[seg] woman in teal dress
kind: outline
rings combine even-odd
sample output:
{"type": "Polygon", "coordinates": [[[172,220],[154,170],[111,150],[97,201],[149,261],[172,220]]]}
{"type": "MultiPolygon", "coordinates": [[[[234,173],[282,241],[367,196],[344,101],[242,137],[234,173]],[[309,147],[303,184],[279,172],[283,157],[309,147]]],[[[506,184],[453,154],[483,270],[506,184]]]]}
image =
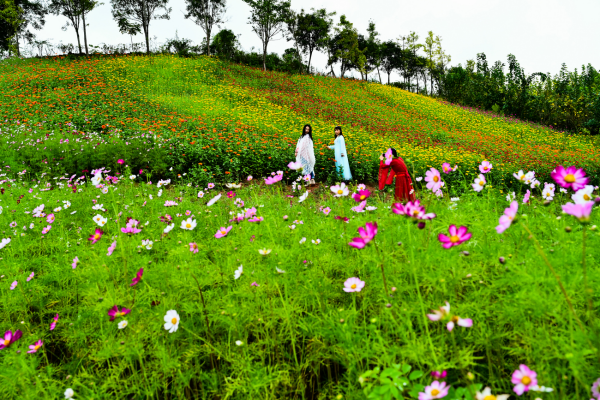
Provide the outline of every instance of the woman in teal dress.
{"type": "Polygon", "coordinates": [[[328,147],[334,150],[335,157],[336,163],[336,170],[341,172],[343,176],[343,179],[347,181],[352,180],[352,176],[349,165],[348,156],[346,149],[345,142],[341,127],[337,126],[334,129],[335,136],[334,145],[328,147]]]}

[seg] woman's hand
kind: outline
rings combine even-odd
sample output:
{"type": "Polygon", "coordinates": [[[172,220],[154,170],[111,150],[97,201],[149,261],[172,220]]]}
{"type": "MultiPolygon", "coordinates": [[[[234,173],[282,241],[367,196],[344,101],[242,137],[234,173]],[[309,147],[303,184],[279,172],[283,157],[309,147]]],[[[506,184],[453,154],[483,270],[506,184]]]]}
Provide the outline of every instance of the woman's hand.
{"type": "Polygon", "coordinates": [[[341,157],[344,157],[344,154],[342,152],[341,157]]]}

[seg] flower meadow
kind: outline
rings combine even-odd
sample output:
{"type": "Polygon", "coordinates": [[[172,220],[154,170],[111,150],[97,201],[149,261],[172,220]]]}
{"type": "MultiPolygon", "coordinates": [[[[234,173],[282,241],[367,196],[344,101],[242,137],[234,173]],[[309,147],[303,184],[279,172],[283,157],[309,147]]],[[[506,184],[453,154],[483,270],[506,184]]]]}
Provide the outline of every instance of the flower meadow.
{"type": "MultiPolygon", "coordinates": [[[[239,183],[197,185],[189,179],[142,181],[121,158],[124,171],[118,176],[105,167],[82,174],[54,176],[50,171],[34,178],[4,165],[0,198],[2,338],[0,342],[1,397],[6,398],[248,398],[437,399],[561,399],[598,398],[599,374],[597,296],[594,290],[599,281],[598,191],[581,168],[557,166],[550,182],[544,182],[545,192],[552,190],[552,199],[543,199],[541,185],[531,185],[535,172],[515,172],[513,179],[528,190],[506,195],[495,188],[484,191],[470,190],[458,198],[438,194],[448,190],[436,168],[417,183],[418,201],[396,204],[387,192],[373,192],[364,184],[305,187],[300,174],[292,188],[281,181],[285,171],[239,183]]],[[[494,164],[482,163],[479,168],[490,171],[494,164]]]]}
{"type": "Polygon", "coordinates": [[[600,399],[600,323],[597,312],[600,257],[598,151],[589,140],[520,122],[476,113],[389,87],[356,81],[264,72],[208,58],[104,56],[91,58],[6,61],[0,65],[2,127],[0,150],[0,398],[141,398],[456,399],[600,399]],[[394,202],[392,188],[374,191],[379,154],[391,155],[392,144],[405,159],[414,178],[416,202],[394,202]],[[306,121],[313,125],[320,185],[308,186],[293,158],[294,141],[306,121]],[[344,126],[355,182],[338,182],[328,146],[333,125],[344,126]]]}
{"type": "Polygon", "coordinates": [[[144,170],[164,179],[178,177],[168,168],[173,167],[200,182],[237,182],[249,175],[262,176],[284,167],[292,158],[296,141],[304,124],[311,123],[314,133],[317,162],[317,181],[336,182],[335,159],[327,146],[333,144],[333,126],[343,127],[352,173],[358,180],[368,181],[376,175],[379,154],[394,146],[406,162],[413,176],[424,174],[427,169],[448,163],[459,168],[459,174],[448,177],[449,183],[470,181],[480,173],[476,167],[485,159],[495,165],[490,175],[498,186],[516,187],[511,178],[513,172],[520,169],[535,170],[539,177],[546,178],[557,165],[571,165],[584,168],[595,183],[599,180],[600,151],[593,138],[571,135],[512,119],[474,112],[389,86],[352,80],[261,71],[208,57],[182,58],[170,55],[148,56],[99,56],[75,59],[62,56],[44,59],[7,61],[0,64],[0,84],[3,90],[0,102],[1,130],[11,136],[3,158],[26,164],[29,172],[38,172],[48,163],[61,173],[100,167],[117,168],[118,157],[126,156],[133,171],[144,170]]]}

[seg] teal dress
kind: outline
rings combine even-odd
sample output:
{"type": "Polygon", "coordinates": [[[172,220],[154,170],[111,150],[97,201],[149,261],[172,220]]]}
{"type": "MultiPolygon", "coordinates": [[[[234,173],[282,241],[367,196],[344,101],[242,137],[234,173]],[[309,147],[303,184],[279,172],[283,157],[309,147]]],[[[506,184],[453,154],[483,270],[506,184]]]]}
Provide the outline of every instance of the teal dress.
{"type": "Polygon", "coordinates": [[[348,181],[352,179],[352,177],[349,165],[348,156],[346,149],[344,137],[343,135],[339,135],[335,140],[333,146],[327,146],[334,151],[336,163],[336,170],[340,171],[340,167],[342,172],[344,180],[348,181]],[[342,158],[342,154],[344,155],[342,158]]]}

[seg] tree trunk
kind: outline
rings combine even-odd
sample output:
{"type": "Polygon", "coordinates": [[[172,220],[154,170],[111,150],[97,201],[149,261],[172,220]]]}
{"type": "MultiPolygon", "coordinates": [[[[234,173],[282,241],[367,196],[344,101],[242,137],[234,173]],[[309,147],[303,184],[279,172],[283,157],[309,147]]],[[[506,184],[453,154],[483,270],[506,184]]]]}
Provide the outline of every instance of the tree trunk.
{"type": "Polygon", "coordinates": [[[145,37],[147,52],[147,54],[150,54],[149,43],[149,36],[148,27],[144,30],[145,32],[145,37]]]}
{"type": "Polygon", "coordinates": [[[264,43],[263,46],[263,70],[266,71],[266,62],[267,48],[267,44],[269,43],[264,43]]]}
{"type": "Polygon", "coordinates": [[[80,39],[79,31],[74,26],[74,28],[76,31],[77,38],[79,50],[80,54],[82,51],[80,39]]]}
{"type": "Polygon", "coordinates": [[[209,56],[211,55],[210,50],[210,41],[211,31],[209,30],[207,30],[207,36],[206,38],[207,42],[206,47],[207,55],[209,56]]]}
{"type": "Polygon", "coordinates": [[[382,81],[380,72],[379,67],[377,67],[377,71],[379,76],[380,84],[382,84],[382,81]]]}
{"type": "MultiPolygon", "coordinates": [[[[88,51],[87,34],[85,18],[85,12],[82,12],[82,18],[84,34],[84,38],[85,50],[87,56],[89,54],[88,51]]],[[[80,51],[81,53],[81,50],[80,51]]]]}
{"type": "Polygon", "coordinates": [[[312,51],[309,52],[309,57],[308,64],[307,73],[311,74],[310,73],[310,68],[312,56],[312,51]]]}
{"type": "Polygon", "coordinates": [[[388,75],[388,86],[390,83],[390,78],[391,72],[389,72],[388,75]]]}
{"type": "Polygon", "coordinates": [[[17,32],[15,35],[16,41],[16,53],[17,57],[20,57],[19,40],[19,36],[17,32]]]}

